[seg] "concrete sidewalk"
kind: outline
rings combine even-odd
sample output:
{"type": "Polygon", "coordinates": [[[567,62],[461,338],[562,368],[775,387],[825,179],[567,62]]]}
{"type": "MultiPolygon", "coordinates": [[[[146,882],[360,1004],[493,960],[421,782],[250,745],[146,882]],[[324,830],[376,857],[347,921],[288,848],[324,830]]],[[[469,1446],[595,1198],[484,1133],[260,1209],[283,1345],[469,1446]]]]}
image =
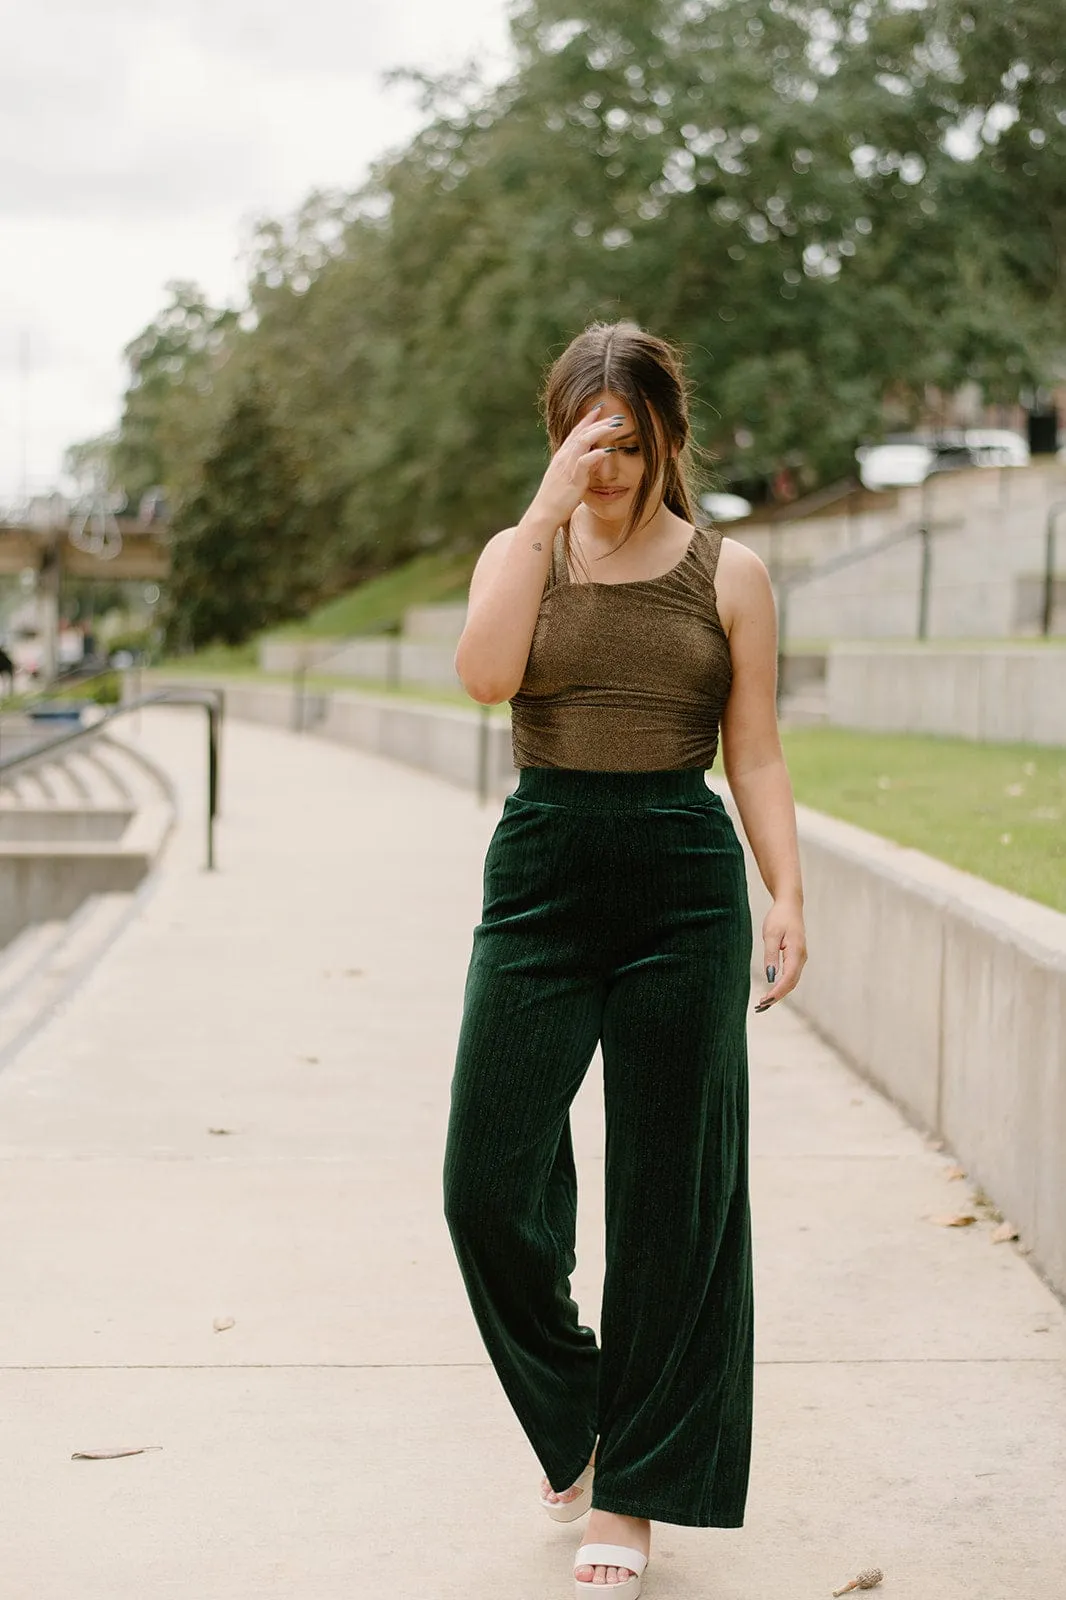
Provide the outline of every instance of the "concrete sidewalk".
{"type": "MultiPolygon", "coordinates": [[[[104,959],[0,1077],[0,1412],[0,1600],[352,1600],[564,1599],[580,1530],[548,1524],[536,1503],[539,1471],[487,1364],[464,1298],[440,1212],[440,1161],[462,981],[480,898],[482,854],[498,810],[440,782],[311,738],[231,722],[226,731],[218,873],[202,871],[202,727],[176,710],[146,716],[139,740],[177,779],[185,813],[151,894],[104,959]],[[71,1460],[75,1450],[162,1446],[115,1460],[71,1460]]],[[[884,1600],[1056,1600],[1066,1589],[1066,1334],[1062,1309],[1011,1244],[992,1245],[990,1223],[950,1230],[929,1219],[966,1208],[967,1182],[785,1009],[752,1019],[758,1360],[755,1458],[747,1528],[732,1532],[656,1527],[648,1600],[816,1600],[870,1565],[885,1569],[884,1600]]],[[[599,1072],[595,1065],[574,1109],[583,1187],[577,1296],[595,1325],[601,1260],[599,1072]]]]}

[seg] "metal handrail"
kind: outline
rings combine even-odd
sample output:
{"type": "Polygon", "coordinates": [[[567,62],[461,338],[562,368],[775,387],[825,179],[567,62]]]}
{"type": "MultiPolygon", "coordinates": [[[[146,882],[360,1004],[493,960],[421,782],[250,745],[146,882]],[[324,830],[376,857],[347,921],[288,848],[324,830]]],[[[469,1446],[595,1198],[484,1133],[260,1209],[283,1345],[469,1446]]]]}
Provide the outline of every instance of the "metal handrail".
{"type": "Polygon", "coordinates": [[[1050,635],[1054,611],[1054,593],[1056,573],[1057,518],[1066,511],[1066,501],[1060,501],[1053,504],[1048,511],[1045,533],[1045,563],[1044,567],[1041,630],[1045,637],[1050,635]]]}
{"type": "Polygon", "coordinates": [[[928,629],[928,604],[931,575],[931,528],[927,519],[903,527],[877,541],[843,552],[815,566],[778,581],[777,697],[779,706],[781,701],[787,636],[788,597],[793,589],[918,538],[922,542],[917,637],[925,640],[928,629]]]}
{"type": "MultiPolygon", "coordinates": [[[[309,669],[308,656],[311,652],[308,642],[304,641],[292,673],[292,732],[306,732],[306,682],[309,669]]],[[[343,645],[339,646],[316,659],[314,665],[317,667],[341,654],[348,646],[348,640],[343,645]]]]}
{"type": "MultiPolygon", "coordinates": [[[[923,515],[920,520],[874,542],[839,554],[816,566],[777,581],[778,597],[778,700],[780,704],[787,635],[787,602],[791,590],[916,538],[922,543],[918,601],[917,639],[927,639],[932,565],[932,530],[927,507],[928,494],[923,484],[923,515]]],[[[1066,499],[1052,504],[1048,510],[1045,528],[1044,570],[1042,579],[1041,633],[1050,636],[1053,620],[1057,557],[1057,521],[1066,511],[1066,499]]]]}
{"type": "Polygon", "coordinates": [[[117,674],[118,670],[109,665],[103,668],[95,667],[90,672],[85,672],[76,667],[69,671],[58,675],[48,687],[30,695],[25,700],[13,692],[9,695],[0,697],[0,705],[10,705],[18,700],[17,709],[21,711],[37,705],[66,692],[69,688],[117,674]]]}
{"type": "Polygon", "coordinates": [[[109,665],[102,667],[95,667],[90,671],[81,671],[77,669],[57,676],[48,686],[21,703],[18,708],[21,711],[28,711],[37,706],[64,694],[71,688],[77,688],[111,677],[119,678],[121,669],[109,665]]]}
{"type": "MultiPolygon", "coordinates": [[[[477,776],[476,787],[480,803],[485,805],[490,797],[489,778],[489,749],[491,706],[482,704],[480,708],[477,747],[477,776]]],[[[292,732],[306,732],[306,718],[305,714],[307,666],[306,658],[302,658],[293,672],[293,703],[292,732]]],[[[343,645],[321,657],[314,663],[316,667],[342,654],[358,639],[374,635],[358,635],[346,640],[343,645]]],[[[398,687],[394,665],[394,653],[390,651],[390,671],[384,685],[386,689],[398,687]]],[[[401,637],[383,628],[379,632],[395,639],[398,646],[401,637]]]]}
{"type": "Polygon", "coordinates": [[[389,651],[384,687],[389,690],[398,687],[397,659],[400,641],[400,636],[392,627],[384,626],[363,634],[350,636],[334,649],[319,657],[309,667],[308,656],[311,652],[310,648],[302,650],[292,674],[293,699],[292,732],[306,732],[306,680],[309,672],[346,653],[350,647],[364,639],[382,637],[395,641],[395,647],[389,651]]]}
{"type": "Polygon", "coordinates": [[[88,726],[64,731],[0,760],[0,775],[39,760],[58,748],[97,737],[117,718],[151,705],[201,706],[207,713],[208,742],[207,763],[207,871],[215,870],[214,826],[218,811],[221,726],[224,714],[224,690],[219,688],[196,690],[163,690],[141,696],[116,707],[88,726]]]}
{"type": "Polygon", "coordinates": [[[827,507],[848,499],[857,494],[869,492],[859,478],[847,478],[833,483],[789,501],[773,506],[765,520],[769,526],[803,520],[816,514],[827,507]]]}

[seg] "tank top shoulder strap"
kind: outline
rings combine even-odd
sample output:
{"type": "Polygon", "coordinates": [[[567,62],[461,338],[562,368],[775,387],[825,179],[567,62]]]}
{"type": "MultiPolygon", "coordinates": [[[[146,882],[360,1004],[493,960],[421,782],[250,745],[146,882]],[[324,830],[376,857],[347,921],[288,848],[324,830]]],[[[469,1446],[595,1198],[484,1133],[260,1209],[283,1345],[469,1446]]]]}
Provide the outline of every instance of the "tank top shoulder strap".
{"type": "Polygon", "coordinates": [[[553,538],[551,563],[546,577],[544,589],[545,594],[560,585],[568,582],[568,577],[563,529],[559,527],[553,538]]]}
{"type": "Polygon", "coordinates": [[[694,548],[698,562],[704,573],[713,583],[715,576],[724,535],[717,527],[705,528],[697,526],[694,548]]]}

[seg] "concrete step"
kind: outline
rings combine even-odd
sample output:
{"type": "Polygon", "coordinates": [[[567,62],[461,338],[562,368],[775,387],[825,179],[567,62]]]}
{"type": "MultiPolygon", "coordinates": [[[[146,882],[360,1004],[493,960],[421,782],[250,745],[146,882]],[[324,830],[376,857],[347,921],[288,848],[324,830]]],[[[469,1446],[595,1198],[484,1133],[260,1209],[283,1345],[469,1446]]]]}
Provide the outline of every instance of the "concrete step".
{"type": "Polygon", "coordinates": [[[12,756],[40,739],[40,729],[22,714],[15,712],[0,714],[0,758],[12,756]]]}
{"type": "Polygon", "coordinates": [[[829,709],[827,696],[824,686],[804,688],[782,698],[780,709],[780,721],[783,726],[806,726],[823,724],[829,721],[829,709]]]}
{"type": "Polygon", "coordinates": [[[19,768],[16,772],[7,775],[2,792],[11,797],[9,802],[21,806],[34,806],[52,804],[52,792],[37,767],[19,768]]]}
{"type": "Polygon", "coordinates": [[[102,955],[128,916],[135,898],[132,893],[111,892],[89,896],[55,935],[56,924],[43,924],[20,935],[9,947],[0,970],[0,979],[5,985],[0,992],[0,1068],[12,1058],[56,1009],[58,1005],[102,955]],[[5,980],[4,973],[9,960],[15,961],[5,980]],[[52,930],[47,936],[40,929],[52,930]]]}
{"type": "Polygon", "coordinates": [[[135,745],[123,738],[110,735],[102,735],[87,748],[102,776],[117,786],[120,792],[136,807],[165,801],[169,803],[172,797],[168,782],[158,767],[139,751],[135,745]]]}
{"type": "MultiPolygon", "coordinates": [[[[112,808],[117,805],[133,808],[171,798],[166,784],[159,771],[130,744],[102,733],[96,740],[77,745],[6,775],[0,787],[0,807],[60,807],[68,809],[79,806],[112,808]]],[[[6,745],[8,754],[15,751],[6,745]]]]}
{"type": "Polygon", "coordinates": [[[86,799],[83,786],[73,778],[63,757],[59,756],[55,759],[44,762],[35,769],[42,783],[47,789],[52,805],[67,808],[84,804],[86,799]]]}
{"type": "Polygon", "coordinates": [[[133,798],[127,785],[113,768],[106,754],[100,751],[101,738],[71,750],[66,759],[66,764],[72,777],[82,786],[86,799],[96,806],[128,805],[133,798]]]}
{"type": "Polygon", "coordinates": [[[61,920],[38,923],[26,928],[0,952],[0,1008],[10,998],[41,962],[47,959],[66,932],[66,923],[61,920]]]}

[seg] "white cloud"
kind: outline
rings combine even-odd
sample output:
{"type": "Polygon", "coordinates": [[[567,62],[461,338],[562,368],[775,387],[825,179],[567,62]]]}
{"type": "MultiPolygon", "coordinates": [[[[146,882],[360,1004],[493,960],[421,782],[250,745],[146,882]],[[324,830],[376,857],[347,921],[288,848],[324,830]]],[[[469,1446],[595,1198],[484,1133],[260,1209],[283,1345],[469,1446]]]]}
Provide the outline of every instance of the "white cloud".
{"type": "Polygon", "coordinates": [[[64,446],[116,421],[123,379],[121,349],[161,306],[167,279],[193,278],[217,301],[237,298],[242,281],[238,255],[252,216],[291,210],[312,187],[355,187],[376,155],[408,137],[418,122],[409,94],[381,87],[381,73],[397,64],[443,70],[475,57],[492,72],[506,63],[505,0],[407,0],[392,6],[378,0],[142,0],[39,0],[8,23],[0,69],[0,353],[0,503],[20,492],[24,398],[29,488],[41,489],[56,481],[64,446]],[[29,350],[29,385],[20,379],[20,349],[29,350]]]}

